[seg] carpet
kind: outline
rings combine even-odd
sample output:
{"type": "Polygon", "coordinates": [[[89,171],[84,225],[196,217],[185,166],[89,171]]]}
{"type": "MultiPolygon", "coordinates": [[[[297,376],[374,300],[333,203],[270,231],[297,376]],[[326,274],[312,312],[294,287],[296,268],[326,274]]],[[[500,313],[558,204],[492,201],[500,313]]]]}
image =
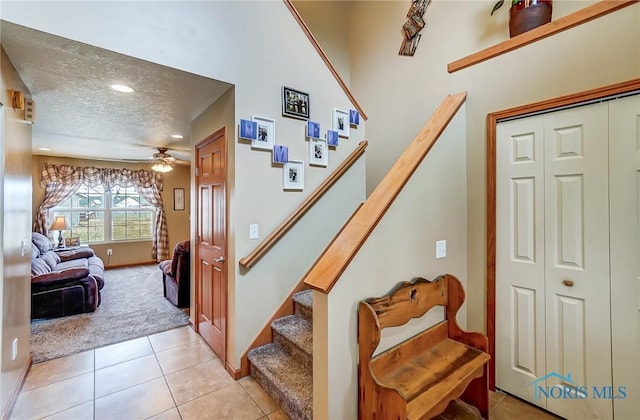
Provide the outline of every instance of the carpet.
{"type": "Polygon", "coordinates": [[[37,363],[156,333],[187,325],[189,321],[188,308],[183,310],[172,305],[163,295],[162,275],[157,265],[140,266],[107,270],[105,274],[105,285],[101,292],[102,300],[100,305],[94,312],[53,319],[35,320],[31,322],[31,351],[33,362],[37,363]]]}

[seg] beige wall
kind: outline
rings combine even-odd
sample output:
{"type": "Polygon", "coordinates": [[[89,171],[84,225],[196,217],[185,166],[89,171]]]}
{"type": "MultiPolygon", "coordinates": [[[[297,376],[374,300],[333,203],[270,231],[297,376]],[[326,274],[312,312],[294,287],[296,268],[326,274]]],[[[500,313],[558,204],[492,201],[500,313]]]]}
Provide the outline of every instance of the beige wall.
{"type": "MultiPolygon", "coordinates": [[[[164,186],[162,197],[167,219],[170,253],[178,241],[189,238],[190,190],[190,168],[186,166],[176,166],[173,171],[163,174],[164,186]],[[185,188],[185,211],[174,211],[173,204],[173,188],[185,188]]],[[[44,163],[55,164],[65,164],[80,167],[91,166],[105,168],[111,168],[145,169],[150,170],[150,163],[131,163],[69,158],[38,155],[33,155],[31,167],[33,187],[32,216],[33,221],[44,198],[44,190],[40,185],[41,170],[44,163]]],[[[121,242],[115,241],[89,245],[105,263],[105,267],[110,267],[155,262],[152,257],[151,241],[121,242]],[[109,248],[113,250],[113,255],[109,258],[106,253],[109,248]]]]}
{"type": "Polygon", "coordinates": [[[0,235],[2,247],[0,290],[0,311],[3,315],[0,330],[1,335],[0,368],[0,406],[3,412],[7,407],[8,400],[18,385],[19,371],[27,366],[30,355],[30,242],[31,220],[30,216],[31,202],[31,161],[31,126],[24,123],[24,111],[13,110],[8,90],[18,90],[28,95],[28,91],[3,50],[1,50],[0,101],[4,106],[0,106],[0,207],[0,235]],[[18,351],[15,359],[12,359],[12,343],[16,338],[18,351]],[[22,243],[26,244],[26,252],[22,252],[22,243]]]}

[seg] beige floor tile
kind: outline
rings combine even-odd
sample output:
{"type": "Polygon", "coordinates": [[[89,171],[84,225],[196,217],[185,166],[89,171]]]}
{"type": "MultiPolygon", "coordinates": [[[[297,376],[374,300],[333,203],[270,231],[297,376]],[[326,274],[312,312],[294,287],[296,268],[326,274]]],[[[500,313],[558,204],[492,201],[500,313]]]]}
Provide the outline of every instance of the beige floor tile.
{"type": "Polygon", "coordinates": [[[268,415],[268,419],[271,420],[290,420],[289,416],[283,411],[282,410],[278,410],[268,415]]]}
{"type": "Polygon", "coordinates": [[[163,376],[162,372],[154,354],[145,356],[95,371],[95,397],[99,398],[117,391],[149,381],[163,376]]]}
{"type": "Polygon", "coordinates": [[[192,343],[172,348],[160,352],[156,352],[156,356],[165,375],[217,358],[214,352],[202,341],[192,343]]]}
{"type": "Polygon", "coordinates": [[[120,420],[125,419],[144,419],[164,412],[176,406],[163,377],[151,381],[140,384],[95,400],[95,420],[110,419],[120,420]]]}
{"type": "Polygon", "coordinates": [[[33,389],[20,394],[13,412],[11,419],[31,419],[40,418],[57,413],[93,400],[94,396],[93,371],[82,375],[33,389]]]}
{"type": "Polygon", "coordinates": [[[140,357],[148,355],[153,353],[153,350],[147,337],[142,337],[137,339],[131,340],[116,344],[96,349],[95,352],[95,368],[96,370],[140,357]]]}
{"type": "Polygon", "coordinates": [[[94,351],[92,350],[32,365],[22,390],[23,392],[32,390],[36,388],[93,371],[94,367],[94,351]]]}
{"type": "Polygon", "coordinates": [[[193,329],[188,326],[178,328],[149,336],[150,341],[154,351],[157,353],[171,348],[202,341],[202,339],[193,329]]]}
{"type": "Polygon", "coordinates": [[[243,378],[238,381],[243,388],[247,391],[252,398],[258,405],[265,414],[269,414],[274,412],[280,409],[280,408],[263,389],[251,376],[248,376],[243,378]]]}
{"type": "Polygon", "coordinates": [[[177,405],[180,405],[230,385],[235,382],[227,373],[219,359],[214,359],[207,362],[196,365],[165,376],[177,405]]]}
{"type": "Polygon", "coordinates": [[[558,418],[553,415],[540,408],[522,401],[508,395],[506,395],[491,411],[490,416],[492,420],[510,420],[514,419],[523,420],[549,420],[558,418]]]}
{"type": "Polygon", "coordinates": [[[93,420],[93,401],[86,403],[44,418],[43,420],[93,420]]]}
{"type": "Polygon", "coordinates": [[[173,408],[169,410],[152,417],[151,417],[147,420],[181,420],[181,417],[179,413],[177,408],[173,408]]]}
{"type": "Polygon", "coordinates": [[[183,420],[252,420],[262,418],[264,414],[240,384],[236,383],[187,403],[178,407],[183,420]]]}
{"type": "Polygon", "coordinates": [[[489,405],[490,409],[494,408],[500,401],[502,401],[505,396],[506,395],[502,392],[498,391],[489,391],[489,405]]]}

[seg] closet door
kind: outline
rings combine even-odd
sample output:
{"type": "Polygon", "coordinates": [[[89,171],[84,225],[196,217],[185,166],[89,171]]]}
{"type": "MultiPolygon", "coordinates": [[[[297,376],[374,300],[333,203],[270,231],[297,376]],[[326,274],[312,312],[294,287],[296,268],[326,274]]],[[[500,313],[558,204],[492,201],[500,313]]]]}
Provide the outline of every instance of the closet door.
{"type": "Polygon", "coordinates": [[[611,271],[613,363],[613,395],[619,398],[614,398],[614,414],[617,419],[637,419],[640,399],[640,221],[640,96],[635,96],[610,102],[610,155],[611,271]]]}
{"type": "Polygon", "coordinates": [[[592,387],[611,386],[611,368],[609,248],[608,139],[608,103],[603,103],[550,113],[544,116],[545,136],[545,250],[546,354],[547,387],[557,386],[572,389],[573,400],[570,395],[547,399],[547,409],[566,418],[577,419],[595,418],[604,419],[612,417],[612,400],[593,398],[592,387]],[[577,389],[586,385],[588,393],[584,394],[577,389]]]}
{"type": "MultiPolygon", "coordinates": [[[[543,115],[497,124],[497,151],[496,184],[497,193],[496,222],[496,382],[497,387],[546,409],[546,401],[543,397],[534,400],[531,383],[546,374],[545,354],[544,219],[544,162],[543,115]]],[[[545,386],[544,378],[538,385],[545,386]]]]}

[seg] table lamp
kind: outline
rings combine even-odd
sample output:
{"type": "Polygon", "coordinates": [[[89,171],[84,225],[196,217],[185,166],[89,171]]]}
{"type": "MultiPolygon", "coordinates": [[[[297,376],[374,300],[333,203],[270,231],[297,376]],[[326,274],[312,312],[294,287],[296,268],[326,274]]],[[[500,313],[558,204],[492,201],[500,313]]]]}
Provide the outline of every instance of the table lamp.
{"type": "Polygon", "coordinates": [[[58,237],[58,248],[64,248],[64,242],[63,237],[62,230],[69,230],[70,228],[68,224],[65,216],[54,216],[54,220],[49,229],[50,230],[56,230],[59,232],[58,237]]]}

